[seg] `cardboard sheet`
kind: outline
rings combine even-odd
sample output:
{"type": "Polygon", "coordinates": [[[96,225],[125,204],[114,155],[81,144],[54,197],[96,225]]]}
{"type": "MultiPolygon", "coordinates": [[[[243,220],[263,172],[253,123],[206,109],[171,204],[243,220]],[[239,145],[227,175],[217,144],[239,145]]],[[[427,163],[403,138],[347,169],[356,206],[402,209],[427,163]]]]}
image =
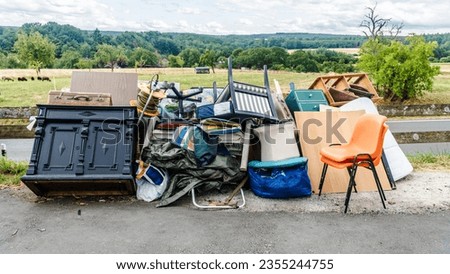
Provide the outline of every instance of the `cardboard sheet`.
{"type": "MultiPolygon", "coordinates": [[[[299,139],[303,156],[308,158],[308,172],[312,185],[313,193],[317,194],[322,170],[323,164],[320,160],[320,151],[322,147],[328,146],[333,143],[347,143],[350,139],[355,124],[358,118],[366,112],[364,110],[356,111],[348,111],[342,112],[329,110],[324,112],[295,112],[295,118],[299,134],[299,139]]],[[[349,180],[348,169],[339,169],[329,166],[322,193],[337,193],[346,192],[349,180]]],[[[371,171],[362,167],[357,169],[356,184],[358,191],[378,191],[371,171]]],[[[376,169],[384,190],[390,190],[391,188],[385,171],[383,166],[380,162],[376,169]]]]}
{"type": "Polygon", "coordinates": [[[135,73],[103,72],[94,72],[74,71],[72,75],[70,92],[97,93],[110,93],[112,98],[112,104],[115,106],[129,106],[132,99],[136,99],[138,91],[138,75],[135,73]]]}

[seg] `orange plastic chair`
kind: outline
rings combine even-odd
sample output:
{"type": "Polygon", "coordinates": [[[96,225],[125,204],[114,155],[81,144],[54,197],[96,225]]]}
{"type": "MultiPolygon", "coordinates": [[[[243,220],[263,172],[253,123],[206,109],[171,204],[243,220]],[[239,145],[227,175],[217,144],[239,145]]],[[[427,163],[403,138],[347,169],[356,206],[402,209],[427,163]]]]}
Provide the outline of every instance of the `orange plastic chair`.
{"type": "Polygon", "coordinates": [[[388,127],[385,123],[387,119],[385,116],[374,114],[364,114],[358,120],[356,124],[349,143],[345,144],[333,144],[328,147],[322,148],[320,152],[321,156],[321,161],[324,163],[319,186],[319,195],[320,197],[325,179],[328,165],[340,169],[347,168],[350,178],[346,196],[344,213],[347,213],[349,203],[352,190],[353,187],[357,193],[355,178],[358,167],[362,166],[371,170],[373,174],[382,203],[384,208],[386,208],[385,202],[386,198],[382,186],[375,168],[381,161],[384,137],[388,127]]]}

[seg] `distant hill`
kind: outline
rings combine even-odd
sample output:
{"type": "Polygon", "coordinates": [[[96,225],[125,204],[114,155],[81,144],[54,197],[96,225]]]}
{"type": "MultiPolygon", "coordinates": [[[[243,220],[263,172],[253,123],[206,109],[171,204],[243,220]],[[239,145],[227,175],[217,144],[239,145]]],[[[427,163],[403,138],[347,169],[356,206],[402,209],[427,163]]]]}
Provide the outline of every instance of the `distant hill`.
{"type": "MultiPolygon", "coordinates": [[[[282,33],[239,35],[210,35],[190,33],[178,33],[172,32],[164,33],[156,31],[135,32],[125,31],[102,31],[97,29],[92,31],[82,30],[71,25],[63,25],[53,22],[49,22],[45,24],[35,23],[27,23],[19,27],[0,26],[0,62],[0,66],[7,67],[16,67],[21,65],[14,60],[14,52],[13,48],[19,31],[29,33],[37,31],[46,37],[56,45],[56,58],[61,60],[65,53],[71,53],[75,52],[79,59],[92,59],[99,45],[106,44],[119,47],[131,58],[131,52],[138,48],[143,48],[158,55],[159,60],[167,59],[170,55],[177,56],[185,49],[193,49],[201,54],[208,50],[214,51],[217,56],[231,56],[233,52],[245,50],[252,48],[263,48],[278,47],[288,50],[324,48],[328,49],[359,48],[367,38],[362,35],[320,34],[314,33],[282,33]]],[[[435,53],[435,59],[439,61],[450,56],[450,33],[424,35],[428,41],[436,41],[439,46],[435,53]]],[[[56,66],[65,67],[71,64],[70,56],[65,56],[65,64],[56,64],[56,66]]]]}

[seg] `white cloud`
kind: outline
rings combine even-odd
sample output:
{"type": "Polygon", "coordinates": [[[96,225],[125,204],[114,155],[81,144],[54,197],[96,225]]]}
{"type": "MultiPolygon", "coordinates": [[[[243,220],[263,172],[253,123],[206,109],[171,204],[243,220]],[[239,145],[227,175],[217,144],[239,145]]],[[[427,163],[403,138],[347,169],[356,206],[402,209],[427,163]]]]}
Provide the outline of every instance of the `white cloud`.
{"type": "MultiPolygon", "coordinates": [[[[32,1],[26,0],[0,0],[0,25],[8,25],[19,26],[25,23],[53,21],[62,24],[70,24],[82,29],[121,30],[144,31],[148,30],[203,33],[208,34],[296,32],[309,32],[355,34],[362,34],[362,30],[359,25],[367,11],[365,7],[373,7],[377,0],[342,0],[338,2],[329,0],[271,0],[218,0],[214,1],[198,0],[177,1],[173,0],[39,0],[32,1]]],[[[377,11],[382,17],[390,18],[397,22],[401,21],[405,22],[404,33],[413,32],[421,33],[426,32],[450,32],[450,18],[448,14],[448,1],[416,0],[384,1],[378,0],[377,11]]]]}
{"type": "Polygon", "coordinates": [[[184,14],[200,14],[200,9],[198,8],[182,7],[178,9],[177,8],[177,13],[184,14]]]}
{"type": "Polygon", "coordinates": [[[185,20],[179,20],[177,24],[181,29],[188,29],[189,27],[189,25],[187,21],[185,20]]]}
{"type": "Polygon", "coordinates": [[[69,24],[86,29],[93,29],[93,22],[97,23],[99,27],[115,25],[108,21],[115,18],[113,11],[109,6],[97,1],[78,1],[80,0],[66,1],[57,0],[32,1],[18,0],[13,2],[11,1],[0,0],[0,25],[21,25],[24,23],[38,22],[45,23],[49,21],[53,21],[63,24],[69,24]]]}
{"type": "Polygon", "coordinates": [[[253,21],[249,20],[250,19],[242,18],[244,19],[239,19],[239,23],[245,25],[249,26],[253,25],[253,21]]]}

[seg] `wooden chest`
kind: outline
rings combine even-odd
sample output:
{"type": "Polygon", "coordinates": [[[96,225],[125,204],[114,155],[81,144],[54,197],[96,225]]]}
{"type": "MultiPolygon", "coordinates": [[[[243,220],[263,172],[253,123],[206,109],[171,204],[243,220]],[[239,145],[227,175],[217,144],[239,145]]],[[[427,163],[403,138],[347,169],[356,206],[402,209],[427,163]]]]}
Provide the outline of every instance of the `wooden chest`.
{"type": "Polygon", "coordinates": [[[112,99],[110,93],[87,93],[73,92],[53,91],[49,91],[48,96],[48,104],[53,105],[61,105],[84,106],[112,106],[112,99]]]}

